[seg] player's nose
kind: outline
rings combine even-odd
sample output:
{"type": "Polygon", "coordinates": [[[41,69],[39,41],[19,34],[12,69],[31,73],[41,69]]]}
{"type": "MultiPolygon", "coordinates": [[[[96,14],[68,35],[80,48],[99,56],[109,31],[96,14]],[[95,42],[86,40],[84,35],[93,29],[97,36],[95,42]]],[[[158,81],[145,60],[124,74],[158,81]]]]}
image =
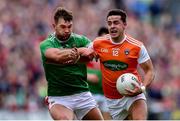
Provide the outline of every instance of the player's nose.
{"type": "Polygon", "coordinates": [[[70,33],[70,29],[68,28],[67,28],[63,31],[66,33],[70,33]]]}

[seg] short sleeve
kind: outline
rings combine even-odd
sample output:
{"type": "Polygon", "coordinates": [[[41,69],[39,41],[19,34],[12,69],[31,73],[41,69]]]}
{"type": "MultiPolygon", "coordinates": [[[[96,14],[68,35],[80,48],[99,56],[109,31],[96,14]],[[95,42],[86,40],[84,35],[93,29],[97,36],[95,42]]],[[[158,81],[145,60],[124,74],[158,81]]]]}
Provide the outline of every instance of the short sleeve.
{"type": "Polygon", "coordinates": [[[93,42],[91,42],[90,44],[89,42],[88,48],[93,49],[94,49],[93,46],[93,42]]]}
{"type": "Polygon", "coordinates": [[[45,53],[48,48],[52,48],[52,44],[49,42],[42,42],[40,45],[40,49],[41,55],[45,57],[45,53]]]}
{"type": "Polygon", "coordinates": [[[150,59],[150,57],[144,45],[141,46],[140,54],[138,60],[139,65],[140,64],[145,62],[150,59]]]}
{"type": "Polygon", "coordinates": [[[91,40],[84,36],[82,36],[82,41],[83,47],[89,47],[89,45],[91,42],[91,40]]]}

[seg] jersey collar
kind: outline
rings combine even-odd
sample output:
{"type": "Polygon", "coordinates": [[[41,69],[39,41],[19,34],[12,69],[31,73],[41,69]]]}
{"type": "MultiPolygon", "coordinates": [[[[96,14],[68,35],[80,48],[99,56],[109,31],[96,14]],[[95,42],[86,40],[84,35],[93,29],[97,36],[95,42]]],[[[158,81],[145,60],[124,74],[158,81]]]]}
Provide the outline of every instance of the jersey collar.
{"type": "Polygon", "coordinates": [[[121,44],[125,41],[127,37],[125,33],[124,39],[123,37],[123,40],[118,43],[115,43],[112,39],[110,35],[110,38],[111,42],[114,44],[121,44]]]}

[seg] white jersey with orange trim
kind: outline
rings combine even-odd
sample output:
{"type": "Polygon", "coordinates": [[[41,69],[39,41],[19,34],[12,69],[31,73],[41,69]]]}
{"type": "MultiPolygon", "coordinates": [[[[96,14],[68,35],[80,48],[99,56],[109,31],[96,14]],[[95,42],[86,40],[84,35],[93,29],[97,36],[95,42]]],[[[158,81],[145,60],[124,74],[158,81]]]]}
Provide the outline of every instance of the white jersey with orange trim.
{"type": "Polygon", "coordinates": [[[150,59],[150,58],[146,49],[142,42],[139,41],[133,38],[128,35],[125,35],[125,38],[119,43],[114,43],[111,38],[110,35],[107,35],[102,37],[98,37],[90,44],[89,48],[93,48],[98,55],[99,55],[100,63],[102,74],[102,81],[104,94],[107,98],[114,99],[122,98],[123,96],[119,93],[118,92],[116,88],[116,84],[117,78],[121,75],[125,73],[132,73],[136,75],[138,78],[140,82],[141,80],[140,76],[138,73],[137,69],[137,65],[145,62],[150,59]]]}

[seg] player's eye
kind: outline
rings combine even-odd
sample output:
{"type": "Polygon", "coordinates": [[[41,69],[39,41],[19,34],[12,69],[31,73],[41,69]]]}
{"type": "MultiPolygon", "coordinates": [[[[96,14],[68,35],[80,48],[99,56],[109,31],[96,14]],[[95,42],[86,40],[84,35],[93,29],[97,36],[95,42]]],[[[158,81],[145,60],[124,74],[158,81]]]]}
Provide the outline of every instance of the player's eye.
{"type": "Polygon", "coordinates": [[[112,24],[111,20],[110,22],[109,20],[107,24],[109,25],[107,26],[109,26],[113,25],[112,24]]]}
{"type": "Polygon", "coordinates": [[[68,28],[70,29],[72,26],[73,25],[69,25],[68,28]]]}
{"type": "Polygon", "coordinates": [[[117,21],[112,22],[116,25],[117,25],[121,22],[117,21]]]}
{"type": "Polygon", "coordinates": [[[60,24],[60,28],[65,29],[66,27],[67,26],[61,25],[60,24]]]}

